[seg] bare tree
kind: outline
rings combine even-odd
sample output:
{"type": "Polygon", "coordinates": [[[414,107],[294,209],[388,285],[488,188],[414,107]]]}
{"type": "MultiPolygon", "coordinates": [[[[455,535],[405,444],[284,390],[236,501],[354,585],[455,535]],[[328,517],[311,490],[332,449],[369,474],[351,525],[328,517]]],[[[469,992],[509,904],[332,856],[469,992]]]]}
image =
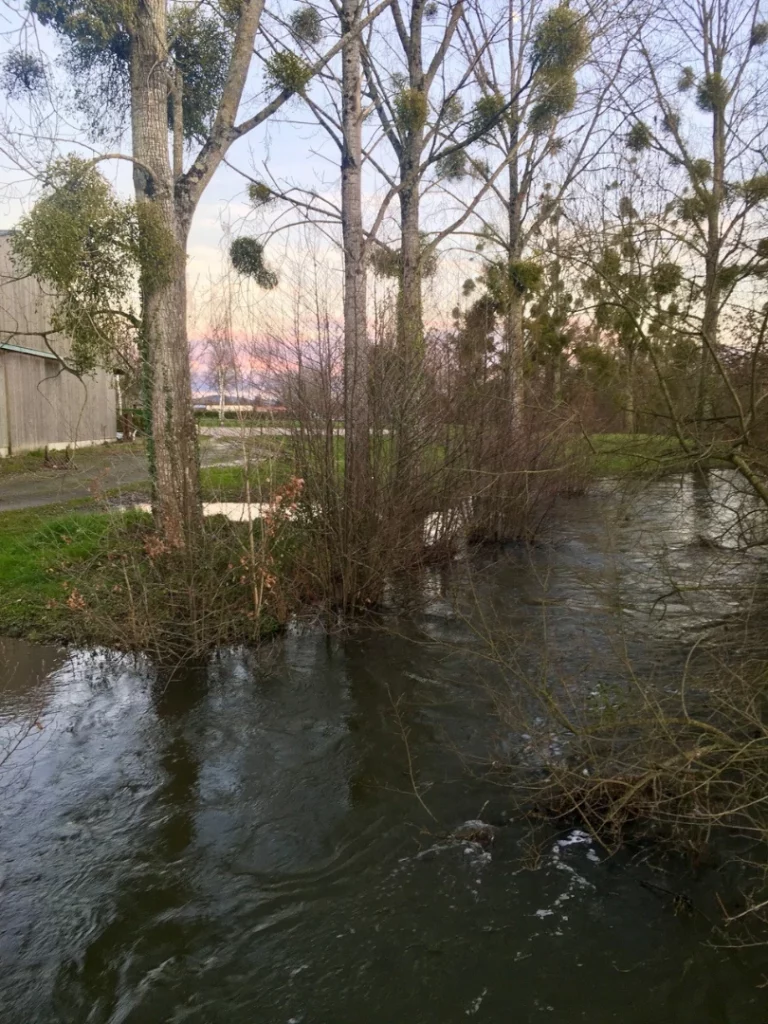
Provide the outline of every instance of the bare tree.
{"type": "Polygon", "coordinates": [[[204,354],[208,382],[215,388],[218,398],[218,411],[219,421],[223,426],[225,419],[227,394],[237,387],[239,379],[237,360],[231,333],[224,328],[215,326],[207,337],[203,341],[204,354]]]}
{"type": "Polygon", "coordinates": [[[474,107],[473,122],[480,129],[484,152],[475,162],[482,171],[487,156],[507,170],[490,188],[495,204],[477,211],[483,247],[489,252],[484,282],[503,321],[503,368],[507,414],[511,418],[523,405],[525,353],[524,311],[540,280],[540,267],[531,258],[538,234],[567,198],[575,182],[598,162],[612,131],[605,118],[607,100],[622,57],[620,46],[614,53],[608,13],[597,4],[582,12],[565,4],[551,6],[538,0],[506,0],[494,10],[478,10],[476,21],[462,31],[463,46],[474,69],[474,77],[481,94],[474,107]],[[505,106],[506,95],[512,98],[502,118],[497,115],[505,106]]]}
{"type": "Polygon", "coordinates": [[[415,445],[413,436],[423,396],[420,388],[421,368],[424,352],[424,330],[422,304],[422,278],[430,255],[426,250],[420,219],[422,179],[428,165],[439,159],[439,126],[446,117],[446,105],[457,91],[444,89],[437,101],[432,94],[464,12],[463,1],[448,5],[444,26],[433,41],[425,39],[425,22],[439,15],[438,5],[422,0],[412,0],[407,11],[396,0],[391,7],[403,71],[397,71],[387,79],[369,45],[363,56],[367,89],[377,113],[383,133],[389,142],[397,164],[396,174],[389,177],[390,190],[374,227],[375,234],[390,200],[396,196],[399,204],[399,250],[395,256],[388,249],[373,251],[381,272],[398,278],[398,318],[397,347],[401,385],[396,414],[394,462],[402,487],[409,487],[414,469],[415,445]]]}
{"type": "Polygon", "coordinates": [[[361,86],[361,40],[358,32],[353,32],[360,20],[363,7],[362,0],[343,0],[341,7],[341,32],[348,40],[342,53],[342,96],[341,208],[344,255],[344,342],[345,446],[345,548],[350,553],[360,542],[359,518],[367,506],[370,472],[369,446],[369,367],[365,243],[362,208],[362,168],[363,164],[361,86]]]}
{"type": "Polygon", "coordinates": [[[712,417],[711,382],[717,371],[716,353],[721,341],[722,312],[736,285],[756,270],[756,249],[765,198],[764,173],[768,127],[761,110],[766,79],[765,45],[768,40],[768,27],[762,19],[761,0],[679,0],[672,4],[641,6],[630,25],[633,59],[620,83],[618,105],[631,125],[626,144],[635,154],[651,148],[668,160],[667,192],[678,213],[676,231],[684,235],[690,256],[698,266],[700,361],[697,419],[700,428],[712,417]]]}

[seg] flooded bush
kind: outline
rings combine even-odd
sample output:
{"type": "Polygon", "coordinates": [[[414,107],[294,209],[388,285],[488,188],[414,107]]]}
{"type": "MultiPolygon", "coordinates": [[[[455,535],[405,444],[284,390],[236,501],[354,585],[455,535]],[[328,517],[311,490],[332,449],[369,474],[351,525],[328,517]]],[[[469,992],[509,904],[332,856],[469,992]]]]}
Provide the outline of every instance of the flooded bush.
{"type": "Polygon", "coordinates": [[[575,417],[566,409],[532,403],[510,418],[508,398],[489,369],[470,375],[458,366],[456,353],[440,332],[427,332],[418,365],[410,368],[398,346],[398,309],[384,303],[376,318],[376,332],[367,355],[366,386],[356,422],[347,409],[341,386],[345,356],[343,341],[318,297],[311,324],[323,323],[322,336],[310,344],[299,334],[290,341],[282,337],[259,350],[258,356],[276,377],[276,393],[290,411],[287,450],[293,472],[304,480],[301,523],[307,534],[307,567],[325,610],[357,612],[378,604],[393,578],[416,575],[427,565],[449,560],[469,544],[534,540],[558,496],[583,492],[589,476],[588,451],[576,442],[579,432],[575,417]]]}
{"type": "Polygon", "coordinates": [[[301,571],[303,535],[292,517],[301,483],[294,480],[281,487],[265,507],[253,507],[253,521],[233,522],[221,514],[206,519],[197,550],[172,549],[158,534],[149,514],[134,510],[105,516],[108,522],[88,556],[57,570],[62,596],[53,603],[68,608],[69,639],[79,643],[94,642],[128,650],[146,651],[162,662],[177,664],[198,659],[214,648],[229,643],[256,642],[282,628],[298,604],[309,598],[308,584],[301,571]]]}
{"type": "Polygon", "coordinates": [[[658,686],[657,682],[637,679],[620,700],[601,693],[579,720],[569,715],[570,730],[564,738],[562,755],[541,757],[541,776],[525,788],[537,813],[559,820],[577,821],[612,852],[627,843],[645,839],[691,855],[695,863],[738,863],[741,892],[726,888],[720,900],[726,924],[737,921],[768,942],[768,902],[768,717],[768,662],[757,665],[714,665],[704,676],[684,676],[675,692],[658,686]]]}
{"type": "MultiPolygon", "coordinates": [[[[468,757],[470,766],[506,788],[516,813],[537,823],[583,829],[612,854],[627,848],[660,865],[666,855],[686,855],[695,866],[710,868],[724,942],[768,942],[768,579],[765,575],[763,518],[739,476],[716,474],[707,483],[666,478],[612,493],[605,489],[560,518],[537,546],[513,549],[500,559],[466,562],[450,593],[452,614],[461,627],[461,641],[450,643],[451,657],[471,658],[468,686],[475,699],[479,691],[491,706],[492,757],[468,757]],[[501,596],[489,602],[502,581],[501,596]]],[[[424,639],[440,650],[448,643],[427,624],[424,639]]]]}

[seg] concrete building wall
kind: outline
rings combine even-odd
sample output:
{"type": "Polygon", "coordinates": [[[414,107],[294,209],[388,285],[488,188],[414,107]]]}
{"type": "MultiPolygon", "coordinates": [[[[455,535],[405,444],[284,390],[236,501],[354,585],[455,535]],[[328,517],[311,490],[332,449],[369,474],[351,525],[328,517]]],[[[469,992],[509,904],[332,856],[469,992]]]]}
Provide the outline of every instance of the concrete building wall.
{"type": "Polygon", "coordinates": [[[4,357],[0,353],[0,458],[9,454],[9,439],[8,435],[9,417],[7,410],[7,392],[4,357]]]}
{"type": "Polygon", "coordinates": [[[90,444],[114,439],[116,430],[116,397],[110,374],[100,369],[95,374],[79,378],[67,371],[50,349],[65,360],[70,351],[69,341],[61,335],[50,335],[47,343],[41,332],[49,331],[53,299],[34,278],[21,278],[11,259],[10,236],[0,233],[0,455],[21,452],[38,448],[90,444]]]}

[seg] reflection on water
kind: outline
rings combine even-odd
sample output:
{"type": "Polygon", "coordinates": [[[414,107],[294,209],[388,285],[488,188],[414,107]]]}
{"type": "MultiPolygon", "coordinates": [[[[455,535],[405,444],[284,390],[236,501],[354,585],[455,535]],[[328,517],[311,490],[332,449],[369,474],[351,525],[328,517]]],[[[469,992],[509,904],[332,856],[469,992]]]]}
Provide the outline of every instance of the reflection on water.
{"type": "MultiPolygon", "coordinates": [[[[460,1021],[620,1021],[624,1024],[766,1024],[765,993],[756,988],[759,961],[705,944],[710,932],[701,914],[681,915],[643,881],[659,878],[644,865],[606,856],[576,830],[550,836],[539,852],[539,870],[527,870],[526,829],[512,821],[499,829],[491,849],[449,835],[468,818],[505,822],[505,794],[466,774],[453,751],[487,753],[497,740],[482,694],[478,666],[452,648],[429,647],[380,630],[337,641],[297,629],[265,654],[223,650],[210,664],[168,680],[144,662],[98,652],[68,654],[6,641],[0,649],[0,1018],[5,1022],[276,1022],[280,1024],[448,1024],[460,1021]],[[403,713],[416,778],[436,821],[428,818],[412,795],[404,746],[391,712],[395,701],[403,713]]],[[[485,557],[471,603],[521,638],[521,657],[535,664],[546,636],[556,669],[588,680],[610,676],[616,621],[634,657],[674,667],[684,655],[683,640],[722,620],[764,572],[760,556],[697,542],[700,533],[715,538],[721,514],[693,482],[663,481],[630,498],[602,494],[565,504],[547,545],[485,557]]],[[[462,645],[473,624],[458,614],[446,594],[463,570],[431,577],[423,607],[399,629],[462,645]]],[[[698,906],[706,907],[712,883],[681,878],[698,906]]]]}

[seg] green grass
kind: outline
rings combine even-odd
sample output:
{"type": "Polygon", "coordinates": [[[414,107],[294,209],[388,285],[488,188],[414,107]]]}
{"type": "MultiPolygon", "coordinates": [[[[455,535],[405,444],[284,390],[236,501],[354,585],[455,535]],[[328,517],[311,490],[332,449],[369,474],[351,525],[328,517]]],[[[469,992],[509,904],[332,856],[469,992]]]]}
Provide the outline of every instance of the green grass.
{"type": "MultiPolygon", "coordinates": [[[[108,462],[115,455],[134,453],[138,454],[144,450],[144,440],[137,440],[130,442],[117,442],[85,446],[77,449],[74,453],[74,465],[79,468],[97,468],[101,463],[108,462]]],[[[19,454],[0,458],[0,478],[14,476],[20,474],[46,471],[45,450],[41,448],[19,454]]],[[[51,462],[60,466],[65,466],[66,453],[64,450],[55,450],[50,452],[51,462]]]]}
{"type": "Polygon", "coordinates": [[[261,460],[251,465],[247,472],[242,465],[205,467],[201,469],[201,486],[203,501],[245,501],[247,496],[247,483],[249,483],[251,500],[258,501],[267,501],[275,490],[283,485],[292,474],[293,467],[286,453],[280,456],[261,460]]]}
{"type": "Polygon", "coordinates": [[[102,544],[110,523],[110,516],[103,513],[77,511],[76,502],[66,507],[49,506],[42,509],[7,512],[0,515],[0,634],[22,636],[35,640],[52,642],[77,638],[72,613],[65,603],[71,591],[68,576],[94,556],[102,544]]]}
{"type": "MultiPolygon", "coordinates": [[[[155,536],[151,516],[140,512],[115,512],[91,498],[26,510],[0,513],[0,635],[22,636],[37,642],[101,643],[121,647],[140,647],[146,624],[175,637],[183,630],[190,599],[199,615],[219,631],[216,642],[253,640],[275,628],[276,617],[267,609],[257,623],[252,616],[252,584],[243,584],[242,558],[248,554],[247,526],[218,518],[206,520],[204,550],[190,571],[182,556],[172,554],[150,555],[155,536]],[[126,625],[129,592],[146,620],[129,630],[126,625]],[[77,606],[81,597],[86,608],[77,606]]],[[[252,501],[265,501],[294,474],[288,447],[281,439],[270,458],[254,459],[247,472],[241,465],[204,467],[200,473],[204,501],[243,501],[249,480],[252,501]]],[[[271,557],[270,565],[283,570],[286,580],[293,576],[293,550],[297,541],[291,529],[271,557]]],[[[149,497],[149,484],[131,486],[132,495],[149,497]]],[[[122,488],[106,496],[118,500],[122,488]]],[[[35,469],[36,454],[26,459],[35,469]]]]}
{"type": "Polygon", "coordinates": [[[216,413],[207,413],[205,414],[197,414],[195,418],[197,425],[201,427],[241,427],[251,430],[257,430],[261,427],[298,427],[298,421],[285,418],[273,417],[268,415],[253,417],[233,415],[226,415],[223,424],[216,413]]]}
{"type": "MultiPolygon", "coordinates": [[[[585,452],[590,471],[596,476],[651,475],[662,473],[681,472],[692,467],[694,459],[683,451],[677,438],[673,436],[641,434],[594,434],[579,441],[579,445],[585,452]]],[[[711,457],[706,460],[706,465],[711,465],[718,460],[711,457]]],[[[697,459],[696,464],[702,465],[701,459],[697,459]]]]}
{"type": "Polygon", "coordinates": [[[249,529],[246,524],[232,523],[222,517],[209,518],[193,559],[161,544],[148,513],[96,511],[87,503],[67,506],[55,506],[0,514],[0,635],[23,637],[36,642],[91,644],[185,656],[225,643],[255,641],[275,631],[290,607],[279,586],[266,592],[259,616],[254,615],[254,582],[262,578],[262,570],[289,582],[303,562],[301,555],[302,533],[292,526],[269,540],[269,551],[261,555],[260,524],[256,525],[257,563],[249,562],[249,529]]]}
{"type": "Polygon", "coordinates": [[[0,459],[0,477],[15,475],[21,473],[33,472],[44,468],[44,449],[38,449],[18,455],[10,456],[0,459]]]}
{"type": "MultiPolygon", "coordinates": [[[[171,553],[150,558],[146,544],[155,542],[151,517],[143,513],[110,511],[91,498],[77,501],[21,511],[0,513],[0,635],[22,636],[40,642],[106,643],[121,646],[139,646],[140,641],[120,636],[121,621],[128,613],[126,593],[132,591],[152,622],[183,621],[185,595],[194,591],[196,601],[220,631],[220,641],[250,639],[274,628],[274,614],[255,624],[252,614],[252,585],[242,585],[241,557],[249,551],[245,525],[214,519],[206,521],[205,555],[195,560],[192,586],[179,559],[171,553]],[[86,608],[77,607],[80,597],[86,608]]],[[[245,501],[248,482],[252,501],[267,501],[296,471],[289,439],[269,439],[267,458],[261,442],[247,471],[242,465],[203,467],[200,473],[204,501],[245,501]]],[[[303,542],[292,527],[280,541],[279,550],[270,554],[270,567],[281,568],[287,581],[294,575],[295,549],[303,542]]],[[[13,472],[34,471],[42,468],[43,452],[18,457],[6,464],[13,472]]],[[[131,486],[132,495],[149,497],[147,483],[131,486]]],[[[122,488],[107,495],[119,499],[122,488]]],[[[333,446],[341,450],[338,438],[333,446]]]]}
{"type": "MultiPolygon", "coordinates": [[[[292,466],[285,458],[260,461],[252,465],[247,472],[243,466],[233,465],[202,467],[200,471],[201,497],[204,502],[239,502],[246,501],[248,491],[245,483],[250,482],[250,496],[252,501],[268,501],[275,490],[284,484],[292,474],[292,466]]],[[[150,486],[149,481],[128,486],[132,497],[143,497],[148,502],[150,497],[150,486]]],[[[121,494],[127,489],[120,487],[106,492],[106,497],[119,499],[121,494]]]]}
{"type": "MultiPolygon", "coordinates": [[[[0,478],[46,470],[45,450],[40,448],[0,459],[0,478]]],[[[143,441],[126,443],[109,443],[85,446],[77,449],[74,453],[75,464],[88,466],[95,465],[102,461],[107,460],[116,452],[135,452],[143,449],[143,441]]],[[[50,451],[51,462],[64,466],[67,454],[63,449],[50,451]]]]}

